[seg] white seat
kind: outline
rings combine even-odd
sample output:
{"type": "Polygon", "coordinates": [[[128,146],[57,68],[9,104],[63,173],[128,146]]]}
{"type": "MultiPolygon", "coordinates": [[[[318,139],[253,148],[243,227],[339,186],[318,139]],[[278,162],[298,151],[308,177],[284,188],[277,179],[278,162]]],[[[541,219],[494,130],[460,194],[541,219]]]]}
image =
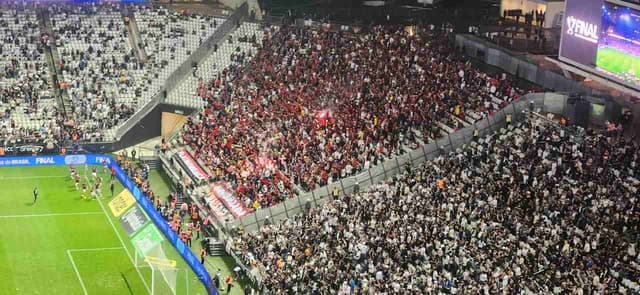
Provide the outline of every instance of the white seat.
{"type": "Polygon", "coordinates": [[[6,133],[0,136],[0,140],[9,139],[14,136],[30,134],[44,126],[48,128],[55,120],[57,116],[57,110],[55,100],[51,99],[52,87],[49,77],[46,56],[40,54],[42,50],[38,21],[34,11],[24,10],[4,9],[0,19],[0,38],[2,42],[2,50],[0,62],[0,90],[3,95],[0,99],[0,126],[6,133]]]}
{"type": "Polygon", "coordinates": [[[204,100],[195,94],[198,86],[198,79],[201,78],[205,81],[209,81],[215,78],[217,73],[217,69],[223,69],[229,66],[232,62],[232,55],[235,51],[235,48],[240,48],[241,52],[249,54],[257,52],[257,47],[253,44],[246,42],[237,42],[238,38],[244,36],[255,35],[258,43],[262,41],[263,33],[259,24],[245,22],[239,27],[229,34],[235,42],[231,43],[227,42],[228,38],[224,38],[216,52],[213,52],[201,61],[196,72],[196,77],[190,75],[173,91],[169,93],[166,102],[172,104],[196,108],[204,106],[204,100]]]}

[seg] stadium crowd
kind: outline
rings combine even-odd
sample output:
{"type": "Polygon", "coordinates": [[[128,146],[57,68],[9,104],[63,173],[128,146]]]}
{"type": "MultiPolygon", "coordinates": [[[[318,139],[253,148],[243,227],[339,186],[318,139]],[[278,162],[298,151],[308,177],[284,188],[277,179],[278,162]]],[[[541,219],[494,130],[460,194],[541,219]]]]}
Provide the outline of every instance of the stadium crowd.
{"type": "Polygon", "coordinates": [[[128,32],[120,12],[120,4],[99,4],[92,3],[81,5],[56,4],[47,6],[51,19],[52,29],[60,57],[60,64],[63,80],[60,86],[68,91],[74,117],[78,128],[84,131],[81,139],[101,141],[110,139],[109,129],[121,123],[133,114],[137,106],[143,82],[135,79],[143,70],[134,53],[128,39],[128,32]]]}
{"type": "MultiPolygon", "coordinates": [[[[409,148],[414,148],[471,123],[496,110],[523,94],[523,90],[514,87],[506,75],[491,75],[475,69],[452,49],[448,39],[449,35],[423,30],[416,34],[401,27],[379,26],[362,33],[332,32],[286,26],[266,28],[261,49],[253,57],[242,52],[234,56],[235,63],[223,70],[217,78],[209,82],[201,81],[197,93],[209,102],[197,117],[190,119],[182,132],[182,141],[193,148],[219,180],[230,182],[245,205],[250,208],[268,207],[292,195],[293,183],[305,190],[311,190],[341,178],[355,174],[409,148]]],[[[243,41],[252,42],[253,36],[247,36],[243,41]]]]}
{"type": "MultiPolygon", "coordinates": [[[[568,132],[531,121],[504,134],[494,134],[462,151],[442,156],[419,167],[407,167],[403,173],[364,192],[344,196],[280,224],[265,225],[259,233],[237,238],[236,245],[248,262],[261,270],[267,287],[277,293],[364,294],[451,293],[547,293],[640,292],[640,256],[637,249],[640,222],[638,199],[638,145],[613,133],[574,137],[568,132]]],[[[247,208],[268,207],[293,195],[295,185],[308,191],[364,170],[406,150],[420,146],[486,116],[524,94],[506,75],[491,75],[475,69],[452,49],[447,34],[380,25],[360,33],[322,31],[287,26],[266,28],[261,48],[255,55],[239,51],[231,57],[234,62],[211,81],[200,80],[197,92],[208,105],[185,125],[181,138],[220,180],[230,183],[247,208]]],[[[142,65],[130,44],[126,23],[117,6],[81,6],[50,5],[54,38],[61,49],[62,88],[69,90],[75,120],[69,120],[55,108],[43,53],[51,38],[39,32],[36,14],[14,11],[0,12],[0,64],[0,137],[4,142],[79,139],[106,139],[105,131],[126,120],[143,101],[158,92],[163,82],[217,27],[216,20],[147,7],[135,11],[143,25],[141,46],[147,49],[149,63],[142,65]]],[[[189,246],[194,228],[200,229],[197,207],[176,207],[179,191],[163,201],[150,190],[147,167],[125,162],[122,166],[189,246]]],[[[259,43],[255,36],[245,36],[228,42],[259,43]]]]}
{"type": "Polygon", "coordinates": [[[53,93],[45,51],[50,42],[49,37],[41,32],[35,13],[18,4],[6,6],[0,14],[0,38],[2,42],[0,46],[0,104],[0,147],[29,142],[42,141],[53,143],[71,136],[68,129],[63,127],[64,118],[57,108],[53,93]]]}
{"type": "Polygon", "coordinates": [[[121,124],[154,96],[159,94],[169,76],[201,45],[202,41],[212,35],[223,20],[198,15],[172,11],[163,7],[154,5],[136,5],[127,7],[135,17],[123,16],[121,3],[105,3],[71,4],[53,4],[47,6],[51,21],[53,36],[60,54],[60,64],[56,65],[62,70],[61,88],[68,90],[73,114],[77,128],[83,131],[80,139],[90,141],[114,140],[115,132],[113,128],[121,124]],[[140,34],[129,34],[134,28],[138,28],[140,34]],[[137,21],[137,26],[129,26],[131,21],[137,21]]]}
{"type": "Polygon", "coordinates": [[[640,154],[637,144],[615,135],[592,134],[581,138],[571,136],[565,131],[529,122],[509,133],[493,135],[467,149],[439,157],[418,167],[409,167],[391,180],[371,187],[368,191],[345,196],[279,224],[263,226],[258,233],[235,239],[236,245],[247,261],[260,269],[267,288],[277,294],[468,294],[637,294],[640,290],[640,252],[638,248],[640,209],[638,202],[638,164],[640,154]]]}

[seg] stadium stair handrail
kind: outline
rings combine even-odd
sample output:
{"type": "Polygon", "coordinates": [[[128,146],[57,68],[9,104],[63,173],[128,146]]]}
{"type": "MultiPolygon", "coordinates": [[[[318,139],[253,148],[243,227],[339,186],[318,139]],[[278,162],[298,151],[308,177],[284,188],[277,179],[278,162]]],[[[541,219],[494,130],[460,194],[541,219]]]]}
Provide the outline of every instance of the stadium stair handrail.
{"type": "Polygon", "coordinates": [[[117,127],[115,134],[115,140],[117,141],[121,138],[131,129],[137,125],[139,121],[150,113],[158,105],[166,102],[166,98],[169,93],[184,80],[185,77],[191,73],[193,63],[198,63],[208,56],[214,50],[214,45],[223,39],[235,27],[237,22],[246,17],[248,13],[248,6],[246,3],[237,8],[228,19],[226,19],[212,35],[208,38],[172,73],[168,77],[165,82],[164,87],[155,94],[150,101],[146,103],[143,107],[123,123],[117,127]]]}

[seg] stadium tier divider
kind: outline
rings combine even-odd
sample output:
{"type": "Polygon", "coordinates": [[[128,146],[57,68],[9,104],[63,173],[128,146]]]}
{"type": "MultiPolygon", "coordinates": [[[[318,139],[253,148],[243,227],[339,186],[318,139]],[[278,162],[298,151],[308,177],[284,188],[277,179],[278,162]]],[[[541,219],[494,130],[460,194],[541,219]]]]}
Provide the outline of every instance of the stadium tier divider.
{"type": "MultiPolygon", "coordinates": [[[[313,207],[319,207],[333,198],[332,194],[334,186],[339,192],[338,198],[353,192],[357,182],[359,191],[364,191],[370,186],[389,179],[405,170],[429,160],[433,160],[444,152],[449,152],[473,144],[473,130],[477,129],[479,133],[479,140],[505,129],[507,115],[511,115],[514,124],[525,120],[528,111],[533,110],[567,116],[567,102],[568,96],[555,93],[530,93],[514,101],[499,111],[487,117],[481,119],[466,127],[447,135],[432,143],[423,145],[400,156],[391,158],[354,176],[343,178],[329,185],[307,192],[301,192],[292,198],[270,207],[257,210],[241,218],[228,220],[220,220],[209,214],[222,239],[226,239],[227,252],[257,286],[262,286],[262,276],[258,269],[252,267],[234,250],[233,233],[228,230],[237,230],[242,228],[245,233],[258,231],[264,224],[276,223],[304,212],[313,207]]],[[[181,166],[174,163],[174,158],[169,155],[164,155],[171,158],[163,162],[167,165],[170,161],[170,167],[185,170],[181,166]]]]}
{"type": "Polygon", "coordinates": [[[102,165],[107,164],[109,168],[114,168],[116,179],[132,194],[140,208],[142,208],[156,226],[162,233],[198,277],[205,288],[210,295],[219,295],[218,291],[212,283],[211,277],[206,269],[200,262],[198,258],[179,238],[149,200],[121,168],[117,163],[110,155],[100,154],[76,154],[72,155],[54,155],[19,157],[0,157],[0,168],[5,167],[19,167],[40,166],[63,165],[102,165]]]}
{"type": "Polygon", "coordinates": [[[219,25],[215,32],[200,45],[167,79],[164,89],[166,93],[170,92],[183,81],[186,76],[192,73],[193,65],[194,63],[198,64],[212,52],[215,45],[226,37],[237,25],[241,20],[247,17],[248,13],[248,6],[245,2],[236,9],[223,23],[219,25]]]}
{"type": "Polygon", "coordinates": [[[233,30],[239,21],[247,17],[248,13],[248,5],[244,3],[234,11],[234,13],[221,24],[218,29],[193,52],[166,80],[163,86],[157,94],[138,111],[136,112],[122,124],[116,127],[115,138],[116,141],[121,138],[143,118],[147,115],[157,106],[162,103],[166,103],[166,95],[176,87],[184,80],[185,76],[191,74],[193,63],[198,63],[208,56],[213,50],[215,44],[224,38],[227,34],[233,30]]]}

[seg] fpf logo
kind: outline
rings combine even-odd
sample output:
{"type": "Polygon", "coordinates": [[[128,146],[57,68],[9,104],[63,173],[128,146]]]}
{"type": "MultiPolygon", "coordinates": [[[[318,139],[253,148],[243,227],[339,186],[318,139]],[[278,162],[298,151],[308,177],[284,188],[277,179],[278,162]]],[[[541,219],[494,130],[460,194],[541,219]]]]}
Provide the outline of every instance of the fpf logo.
{"type": "Polygon", "coordinates": [[[567,34],[573,36],[577,37],[586,41],[597,44],[598,42],[598,26],[594,24],[588,22],[574,17],[570,15],[567,19],[567,34]]]}

